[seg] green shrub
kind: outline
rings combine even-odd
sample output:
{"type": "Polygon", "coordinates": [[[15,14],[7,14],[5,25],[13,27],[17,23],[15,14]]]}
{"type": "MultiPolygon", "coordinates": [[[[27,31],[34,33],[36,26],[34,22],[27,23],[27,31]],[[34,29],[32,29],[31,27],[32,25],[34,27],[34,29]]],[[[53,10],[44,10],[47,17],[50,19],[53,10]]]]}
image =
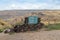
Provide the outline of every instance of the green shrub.
{"type": "Polygon", "coordinates": [[[3,32],[2,28],[1,30],[0,28],[0,33],[3,32]]]}
{"type": "Polygon", "coordinates": [[[60,30],[60,24],[51,24],[45,27],[48,29],[49,30],[60,30]]]}

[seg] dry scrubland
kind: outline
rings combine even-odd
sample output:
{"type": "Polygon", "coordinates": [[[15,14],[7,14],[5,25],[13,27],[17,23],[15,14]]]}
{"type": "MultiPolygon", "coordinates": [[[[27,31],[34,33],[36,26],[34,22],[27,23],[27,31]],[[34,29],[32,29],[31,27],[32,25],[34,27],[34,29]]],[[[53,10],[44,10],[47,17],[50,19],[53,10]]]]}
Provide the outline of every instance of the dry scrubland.
{"type": "MultiPolygon", "coordinates": [[[[12,23],[13,20],[15,24],[17,20],[18,21],[20,22],[22,19],[24,22],[24,17],[30,16],[35,14],[36,15],[40,17],[41,18],[41,22],[43,22],[45,24],[51,24],[60,23],[60,10],[45,10],[41,11],[37,10],[38,11],[34,10],[36,11],[27,10],[21,11],[22,10],[18,11],[20,10],[17,10],[13,11],[3,11],[5,12],[4,15],[8,15],[9,16],[10,14],[11,18],[9,17],[10,18],[8,22],[12,23]],[[22,15],[23,15],[23,16],[22,17],[22,15]],[[12,19],[12,20],[11,21],[11,19],[12,19]]],[[[2,13],[3,13],[3,12],[2,11],[2,13]]]]}
{"type": "MultiPolygon", "coordinates": [[[[13,27],[14,26],[12,25],[23,24],[24,20],[24,17],[33,15],[33,14],[38,16],[41,17],[41,22],[43,22],[45,24],[48,29],[51,29],[49,30],[54,29],[60,29],[60,16],[60,11],[58,10],[56,10],[52,11],[54,10],[50,11],[45,10],[47,11],[38,11],[40,10],[36,11],[33,11],[29,10],[31,11],[27,11],[23,10],[25,11],[17,10],[11,10],[13,11],[9,10],[11,11],[0,11],[0,31],[3,31],[4,29],[13,27]],[[55,25],[52,25],[51,24],[55,24],[55,25]],[[59,24],[57,24],[55,23],[59,23],[59,24]],[[47,26],[47,25],[49,26],[47,27],[47,26]],[[23,16],[22,17],[22,15],[23,15],[23,16]],[[48,24],[49,24],[51,25],[49,25],[48,24]]],[[[17,33],[15,33],[12,35],[1,33],[0,34],[0,40],[60,40],[60,30],[46,31],[44,30],[47,30],[43,28],[42,30],[31,32],[17,33]]]]}
{"type": "Polygon", "coordinates": [[[24,18],[28,16],[35,15],[39,16],[41,18],[41,22],[45,24],[45,25],[52,24],[60,23],[60,10],[44,10],[42,11],[38,10],[32,11],[34,10],[14,10],[6,11],[8,10],[4,11],[0,11],[0,29],[4,29],[3,30],[7,28],[14,27],[11,25],[22,24],[23,24],[24,20],[24,18]]]}

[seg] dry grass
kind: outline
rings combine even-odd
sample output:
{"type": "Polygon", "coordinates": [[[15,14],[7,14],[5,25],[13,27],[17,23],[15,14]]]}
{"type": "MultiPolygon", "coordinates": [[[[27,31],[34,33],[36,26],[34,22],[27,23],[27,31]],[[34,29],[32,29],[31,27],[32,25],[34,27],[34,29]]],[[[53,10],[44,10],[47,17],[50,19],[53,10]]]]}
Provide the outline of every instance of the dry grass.
{"type": "Polygon", "coordinates": [[[7,22],[3,21],[5,20],[0,19],[0,32],[2,30],[3,32],[4,29],[11,28],[13,26],[7,22]]]}

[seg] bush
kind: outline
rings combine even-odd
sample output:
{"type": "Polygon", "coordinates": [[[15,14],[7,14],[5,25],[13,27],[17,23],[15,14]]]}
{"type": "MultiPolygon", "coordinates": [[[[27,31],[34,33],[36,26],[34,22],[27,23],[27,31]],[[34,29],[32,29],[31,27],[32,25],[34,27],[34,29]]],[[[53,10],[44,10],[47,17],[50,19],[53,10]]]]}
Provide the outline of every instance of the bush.
{"type": "Polygon", "coordinates": [[[0,19],[0,32],[3,32],[4,30],[12,27],[12,25],[7,22],[5,22],[5,21],[0,19]]]}
{"type": "Polygon", "coordinates": [[[0,28],[0,33],[3,32],[2,28],[1,30],[0,28]]]}
{"type": "Polygon", "coordinates": [[[49,25],[45,27],[49,30],[60,30],[60,24],[49,24],[49,25]]]}

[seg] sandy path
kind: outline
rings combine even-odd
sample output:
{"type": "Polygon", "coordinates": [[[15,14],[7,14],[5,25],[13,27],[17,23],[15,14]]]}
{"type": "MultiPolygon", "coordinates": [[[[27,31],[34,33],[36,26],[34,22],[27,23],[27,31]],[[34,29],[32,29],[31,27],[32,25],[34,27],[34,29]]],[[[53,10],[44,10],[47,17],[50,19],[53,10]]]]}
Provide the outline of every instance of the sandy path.
{"type": "Polygon", "coordinates": [[[18,33],[11,35],[0,33],[0,40],[60,40],[60,30],[55,30],[53,31],[46,31],[34,32],[30,32],[22,33],[18,33]]]}

